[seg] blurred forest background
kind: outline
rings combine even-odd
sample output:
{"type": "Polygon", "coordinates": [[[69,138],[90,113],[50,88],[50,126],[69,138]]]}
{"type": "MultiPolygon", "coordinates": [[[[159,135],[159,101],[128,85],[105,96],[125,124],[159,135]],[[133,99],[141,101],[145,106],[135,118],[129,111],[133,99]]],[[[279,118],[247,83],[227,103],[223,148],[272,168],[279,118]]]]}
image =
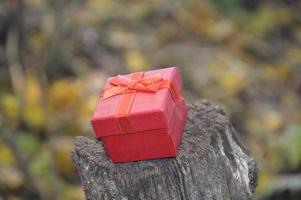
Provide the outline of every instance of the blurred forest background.
{"type": "Polygon", "coordinates": [[[106,77],[113,75],[174,65],[180,67],[185,83],[185,95],[190,103],[204,97],[217,103],[225,108],[245,144],[257,160],[260,170],[259,181],[256,193],[256,199],[301,199],[301,0],[212,0],[208,1],[174,0],[133,1],[115,0],[1,0],[0,6],[0,200],[39,199],[83,199],[83,194],[78,175],[70,159],[74,136],[79,135],[93,136],[89,121],[106,77]]]}

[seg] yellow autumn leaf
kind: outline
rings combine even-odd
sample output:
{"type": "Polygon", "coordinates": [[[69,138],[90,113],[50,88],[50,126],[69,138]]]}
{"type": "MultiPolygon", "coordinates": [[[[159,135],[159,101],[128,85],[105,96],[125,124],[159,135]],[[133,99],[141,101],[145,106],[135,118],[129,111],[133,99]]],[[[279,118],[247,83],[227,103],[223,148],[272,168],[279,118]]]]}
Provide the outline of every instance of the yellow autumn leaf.
{"type": "Polygon", "coordinates": [[[274,111],[270,111],[265,113],[263,121],[266,128],[271,131],[275,131],[279,129],[283,124],[283,119],[282,115],[278,112],[274,111]]]}
{"type": "Polygon", "coordinates": [[[64,195],[64,199],[73,200],[80,200],[84,199],[84,195],[83,188],[80,186],[70,186],[66,188],[64,195]]]}
{"type": "Polygon", "coordinates": [[[264,169],[263,169],[259,171],[259,176],[257,177],[259,177],[257,186],[256,191],[259,193],[263,192],[271,183],[272,182],[274,177],[273,173],[268,171],[264,169]]]}
{"type": "Polygon", "coordinates": [[[191,31],[200,36],[205,37],[209,37],[210,32],[208,32],[208,29],[215,24],[219,17],[217,13],[213,12],[213,11],[210,7],[207,2],[201,1],[196,1],[184,9],[180,9],[176,14],[176,15],[178,19],[182,24],[183,28],[191,31]]]}
{"type": "Polygon", "coordinates": [[[287,80],[289,77],[289,75],[291,71],[291,67],[288,63],[280,62],[278,68],[277,66],[278,75],[281,79],[282,80],[287,80]]]}
{"type": "Polygon", "coordinates": [[[41,87],[40,87],[38,79],[33,75],[31,74],[26,77],[26,81],[25,92],[24,91],[25,96],[25,100],[27,104],[36,104],[40,103],[41,95],[41,87]]]}
{"type": "Polygon", "coordinates": [[[82,134],[83,132],[85,133],[91,131],[90,129],[91,127],[90,123],[90,119],[93,113],[96,108],[97,103],[99,99],[99,96],[97,95],[93,95],[86,97],[86,99],[85,100],[79,109],[78,118],[78,124],[80,125],[80,129],[77,127],[76,126],[77,130],[70,130],[72,134],[73,135],[82,134]],[[83,131],[79,133],[79,130],[83,131]]]}
{"type": "Polygon", "coordinates": [[[38,104],[34,105],[26,105],[24,108],[22,115],[23,120],[28,124],[26,125],[28,125],[33,128],[39,128],[43,127],[45,120],[43,111],[40,105],[38,104]]]}
{"type": "Polygon", "coordinates": [[[32,128],[40,128],[44,126],[45,118],[43,110],[41,103],[42,96],[41,92],[41,88],[38,80],[36,76],[32,74],[29,74],[26,78],[26,83],[25,90],[24,95],[25,93],[25,101],[22,115],[22,119],[32,128]]]}
{"type": "Polygon", "coordinates": [[[76,174],[76,170],[70,158],[71,153],[73,149],[73,139],[70,137],[65,136],[62,136],[58,137],[52,138],[52,146],[54,153],[55,165],[56,163],[56,169],[62,174],[70,176],[74,176],[76,174]]]}
{"type": "Polygon", "coordinates": [[[84,116],[91,115],[91,114],[95,109],[95,107],[99,99],[99,96],[95,95],[90,96],[86,97],[86,98],[82,105],[80,109],[80,116],[84,116]]]}
{"type": "Polygon", "coordinates": [[[99,0],[91,0],[87,1],[87,7],[94,11],[98,12],[99,13],[107,13],[112,11],[118,7],[118,4],[113,1],[99,0]]]}
{"type": "Polygon", "coordinates": [[[94,111],[96,107],[97,103],[99,99],[99,98],[100,97],[92,95],[94,96],[91,96],[87,97],[83,104],[81,106],[79,110],[79,117],[84,119],[87,120],[86,117],[90,118],[90,117],[94,111]]]}
{"type": "Polygon", "coordinates": [[[18,117],[19,101],[17,97],[13,95],[4,95],[1,100],[1,106],[4,117],[7,117],[7,119],[12,120],[16,119],[18,117]]]}
{"type": "Polygon", "coordinates": [[[1,142],[0,143],[0,166],[7,166],[15,164],[15,159],[13,154],[10,148],[5,143],[1,142]]]}
{"type": "Polygon", "coordinates": [[[233,95],[237,93],[241,90],[244,85],[245,78],[245,74],[244,73],[240,73],[228,71],[223,73],[218,80],[223,89],[229,94],[233,95]]]}
{"type": "Polygon", "coordinates": [[[149,69],[149,65],[147,61],[141,52],[137,51],[129,51],[125,53],[125,61],[127,69],[131,72],[139,71],[143,71],[149,69]]]}
{"type": "Polygon", "coordinates": [[[80,97],[81,91],[81,82],[79,81],[70,80],[66,79],[62,79],[54,82],[50,87],[48,93],[48,103],[51,110],[52,111],[60,111],[65,110],[75,105],[77,105],[80,97]]]}

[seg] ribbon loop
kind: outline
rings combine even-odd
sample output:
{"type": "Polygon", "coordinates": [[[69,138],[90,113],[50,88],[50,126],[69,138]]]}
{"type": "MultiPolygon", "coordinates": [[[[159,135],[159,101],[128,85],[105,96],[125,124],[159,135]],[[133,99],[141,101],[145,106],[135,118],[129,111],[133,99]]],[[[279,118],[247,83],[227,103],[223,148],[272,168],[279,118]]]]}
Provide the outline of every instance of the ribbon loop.
{"type": "Polygon", "coordinates": [[[135,87],[138,83],[138,80],[132,80],[128,79],[128,82],[126,86],[130,89],[139,89],[135,87]]]}
{"type": "Polygon", "coordinates": [[[120,86],[126,86],[128,82],[129,79],[123,76],[119,75],[118,76],[112,77],[109,81],[110,84],[117,86],[119,85],[120,86]]]}

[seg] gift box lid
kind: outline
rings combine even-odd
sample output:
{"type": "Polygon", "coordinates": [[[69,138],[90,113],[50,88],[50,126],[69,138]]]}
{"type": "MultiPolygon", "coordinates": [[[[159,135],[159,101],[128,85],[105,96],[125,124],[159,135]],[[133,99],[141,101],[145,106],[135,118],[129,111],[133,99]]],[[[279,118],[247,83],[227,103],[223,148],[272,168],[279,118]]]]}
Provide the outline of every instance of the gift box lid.
{"type": "MultiPolygon", "coordinates": [[[[176,104],[180,102],[175,102],[169,88],[163,88],[153,93],[137,91],[127,117],[127,121],[130,123],[131,129],[130,133],[143,132],[141,131],[156,129],[164,129],[168,128],[169,122],[171,119],[175,109],[177,108],[176,104]]],[[[91,122],[97,138],[99,138],[112,135],[125,134],[120,127],[118,119],[116,117],[116,113],[123,95],[125,94],[120,95],[116,95],[106,99],[100,96],[100,98],[95,111],[92,117],[91,122]]],[[[164,79],[171,81],[179,92],[182,90],[182,80],[179,71],[175,66],[167,68],[149,71],[144,72],[143,77],[150,77],[160,75],[164,79]]],[[[106,85],[110,85],[109,81],[113,78],[111,76],[107,81],[106,85]]],[[[185,115],[186,109],[186,105],[185,108],[180,111],[185,115]]],[[[130,74],[125,75],[125,77],[129,78],[130,74]]],[[[180,101],[183,103],[184,99],[180,101]]]]}

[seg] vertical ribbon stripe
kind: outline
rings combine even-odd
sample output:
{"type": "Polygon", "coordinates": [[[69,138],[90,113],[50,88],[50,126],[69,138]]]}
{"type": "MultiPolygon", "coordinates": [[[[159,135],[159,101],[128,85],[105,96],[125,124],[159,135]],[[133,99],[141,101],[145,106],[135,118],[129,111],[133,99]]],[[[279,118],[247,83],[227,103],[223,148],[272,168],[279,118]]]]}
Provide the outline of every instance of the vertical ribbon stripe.
{"type": "MultiPolygon", "coordinates": [[[[132,132],[132,129],[128,115],[128,113],[129,113],[135,97],[136,96],[136,92],[132,92],[134,93],[127,93],[122,95],[118,109],[116,115],[120,129],[121,129],[122,133],[128,133],[132,132]]],[[[131,80],[137,80],[142,79],[144,73],[142,72],[137,72],[139,73],[135,73],[131,74],[131,80]]]]}

